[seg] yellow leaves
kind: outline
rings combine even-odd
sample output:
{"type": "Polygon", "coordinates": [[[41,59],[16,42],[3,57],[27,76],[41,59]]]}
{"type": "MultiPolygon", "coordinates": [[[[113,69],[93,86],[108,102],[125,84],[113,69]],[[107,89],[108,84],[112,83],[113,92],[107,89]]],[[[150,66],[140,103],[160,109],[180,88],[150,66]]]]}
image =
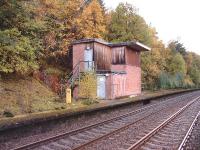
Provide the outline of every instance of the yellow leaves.
{"type": "Polygon", "coordinates": [[[90,73],[86,73],[82,76],[79,87],[79,97],[84,98],[92,99],[96,99],[97,95],[97,86],[96,75],[92,73],[88,72],[90,73]]]}
{"type": "Polygon", "coordinates": [[[81,12],[81,7],[83,4],[83,0],[32,0],[34,1],[30,1],[26,2],[27,8],[30,8],[30,11],[34,13],[35,16],[34,16],[37,20],[37,22],[43,22],[45,27],[44,30],[45,34],[42,35],[44,46],[46,56],[55,56],[55,57],[59,56],[66,55],[69,50],[68,48],[71,42],[76,39],[79,39],[80,35],[80,33],[76,31],[78,30],[76,27],[76,19],[81,12]]]}
{"type": "Polygon", "coordinates": [[[39,3],[39,7],[37,7],[38,15],[47,15],[57,17],[54,19],[57,19],[61,21],[63,21],[63,19],[67,19],[68,20],[74,17],[76,11],[77,12],[80,8],[81,2],[84,0],[66,0],[68,1],[60,0],[35,0],[36,3],[39,3]]]}
{"type": "Polygon", "coordinates": [[[193,58],[192,54],[190,53],[189,53],[184,57],[187,65],[187,69],[188,69],[192,66],[193,58]]]}
{"type": "Polygon", "coordinates": [[[98,1],[97,0],[93,0],[83,11],[79,18],[77,20],[77,25],[79,26],[80,30],[83,35],[83,37],[90,38],[102,38],[103,34],[103,32],[104,34],[106,29],[105,25],[105,21],[104,18],[103,11],[98,1]]]}
{"type": "Polygon", "coordinates": [[[170,72],[173,74],[179,73],[186,74],[186,68],[185,61],[180,53],[178,53],[174,55],[169,65],[170,65],[169,68],[170,72]]]}
{"type": "Polygon", "coordinates": [[[184,77],[184,82],[186,86],[193,87],[194,85],[194,84],[189,75],[186,75],[185,79],[184,77]]]}

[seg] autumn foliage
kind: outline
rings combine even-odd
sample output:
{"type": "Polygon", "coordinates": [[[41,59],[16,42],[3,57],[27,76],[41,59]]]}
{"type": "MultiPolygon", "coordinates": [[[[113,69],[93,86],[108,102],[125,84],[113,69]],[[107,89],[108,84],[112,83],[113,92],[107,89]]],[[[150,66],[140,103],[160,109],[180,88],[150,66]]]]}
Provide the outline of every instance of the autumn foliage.
{"type": "Polygon", "coordinates": [[[81,79],[80,81],[79,90],[79,96],[82,98],[91,99],[93,100],[97,98],[97,82],[96,75],[92,72],[88,72],[90,73],[84,73],[84,74],[81,79]]]}
{"type": "Polygon", "coordinates": [[[102,38],[109,41],[118,42],[136,40],[147,45],[153,49],[149,52],[142,53],[142,81],[146,89],[171,88],[175,88],[200,87],[200,56],[187,50],[181,42],[175,40],[171,40],[167,46],[157,37],[157,33],[155,28],[147,24],[144,19],[138,13],[138,9],[128,3],[120,3],[115,10],[108,11],[104,5],[103,0],[31,0],[33,1],[22,0],[18,1],[14,0],[0,0],[0,74],[16,74],[29,75],[35,70],[47,67],[51,65],[64,68],[70,70],[71,54],[71,42],[78,39],[87,38],[102,38]]]}
{"type": "Polygon", "coordinates": [[[94,38],[103,38],[103,34],[105,33],[105,23],[103,11],[98,1],[97,0],[93,0],[83,11],[79,17],[78,16],[77,23],[80,31],[80,35],[81,33],[83,37],[89,38],[93,37],[94,38]]]}

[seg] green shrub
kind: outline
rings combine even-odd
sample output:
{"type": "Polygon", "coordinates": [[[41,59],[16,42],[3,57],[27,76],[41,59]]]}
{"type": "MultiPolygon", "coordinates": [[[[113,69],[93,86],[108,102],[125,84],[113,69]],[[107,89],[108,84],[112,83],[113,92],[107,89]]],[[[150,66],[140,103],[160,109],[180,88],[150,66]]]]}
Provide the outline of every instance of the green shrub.
{"type": "Polygon", "coordinates": [[[184,80],[184,87],[187,88],[191,88],[195,87],[195,85],[190,77],[191,76],[186,76],[184,80]]]}
{"type": "Polygon", "coordinates": [[[162,72],[159,77],[159,88],[163,89],[167,89],[182,88],[189,88],[193,86],[194,86],[191,80],[192,79],[189,79],[186,75],[186,77],[181,73],[177,73],[173,75],[171,75],[165,72],[162,72]]]}
{"type": "Polygon", "coordinates": [[[89,99],[85,99],[80,102],[84,105],[91,105],[96,103],[100,103],[98,101],[89,99]]]}
{"type": "Polygon", "coordinates": [[[19,29],[14,28],[13,29],[1,31],[0,29],[0,73],[16,73],[23,74],[28,73],[38,67],[36,60],[36,49],[32,46],[31,41],[30,39],[22,35],[20,31],[17,30],[19,29]]]}
{"type": "Polygon", "coordinates": [[[49,75],[53,75],[51,74],[57,75],[61,75],[65,74],[65,72],[57,68],[53,67],[49,67],[45,69],[45,73],[49,75]]]}
{"type": "Polygon", "coordinates": [[[79,97],[83,98],[92,99],[96,99],[97,97],[97,82],[96,75],[92,72],[88,72],[90,73],[84,73],[81,78],[79,88],[79,97]]]}
{"type": "Polygon", "coordinates": [[[3,116],[8,117],[14,117],[14,114],[11,112],[7,110],[6,109],[3,113],[3,116]]]}

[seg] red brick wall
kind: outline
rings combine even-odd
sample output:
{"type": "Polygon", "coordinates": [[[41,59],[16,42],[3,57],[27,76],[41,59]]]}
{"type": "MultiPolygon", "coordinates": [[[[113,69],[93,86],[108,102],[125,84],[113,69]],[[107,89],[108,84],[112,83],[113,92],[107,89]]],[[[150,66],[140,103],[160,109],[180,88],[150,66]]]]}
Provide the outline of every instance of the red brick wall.
{"type": "Polygon", "coordinates": [[[118,70],[121,70],[122,67],[126,73],[127,74],[113,74],[109,76],[111,77],[106,79],[109,80],[105,82],[107,82],[107,86],[111,87],[109,88],[107,88],[107,93],[110,93],[110,95],[107,95],[108,99],[113,99],[117,97],[132,95],[136,95],[141,94],[141,68],[133,66],[127,65],[123,66],[123,67],[120,65],[115,65],[115,66],[111,68],[114,68],[118,70]],[[109,83],[111,84],[108,84],[109,83]]]}
{"type": "Polygon", "coordinates": [[[111,75],[112,76],[110,80],[111,80],[112,84],[110,86],[112,87],[110,93],[112,94],[108,97],[111,97],[111,99],[118,97],[130,95],[136,95],[141,94],[141,77],[140,58],[140,52],[134,51],[132,49],[126,48],[125,54],[126,60],[126,65],[112,65],[111,68],[114,71],[124,71],[127,73],[122,75],[119,74],[111,75]]]}
{"type": "Polygon", "coordinates": [[[113,98],[124,96],[126,95],[126,85],[125,87],[126,81],[126,74],[114,74],[113,76],[112,74],[113,80],[113,98]]]}
{"type": "Polygon", "coordinates": [[[141,93],[141,69],[140,67],[132,66],[127,65],[126,70],[127,74],[126,81],[126,95],[136,95],[141,93]]]}
{"type": "MultiPolygon", "coordinates": [[[[86,45],[87,44],[76,44],[78,45],[73,45],[73,69],[76,65],[77,64],[79,63],[79,61],[83,61],[84,59],[84,52],[86,45]]],[[[82,62],[81,67],[82,70],[84,66],[84,65],[82,62]]]]}
{"type": "MultiPolygon", "coordinates": [[[[130,95],[136,95],[141,93],[141,77],[140,58],[140,52],[135,51],[129,48],[126,48],[125,53],[126,61],[126,65],[111,65],[111,70],[116,71],[124,71],[127,73],[125,74],[108,74],[110,75],[106,77],[106,97],[109,99],[113,99],[117,97],[125,96],[130,95]]],[[[87,44],[78,44],[73,46],[73,68],[80,61],[84,60],[84,51],[87,44]]],[[[108,58],[110,58],[110,51],[109,53],[110,48],[101,44],[95,43],[94,46],[95,48],[103,46],[102,47],[103,53],[109,55],[109,57],[105,57],[106,61],[106,62],[110,63],[111,60],[108,61],[108,58]]],[[[75,90],[73,95],[77,95],[77,90],[75,90]]],[[[82,65],[81,64],[82,68],[84,67],[83,63],[82,65]]]]}
{"type": "Polygon", "coordinates": [[[140,57],[140,52],[132,50],[133,49],[127,48],[126,49],[126,62],[127,66],[126,67],[127,75],[126,90],[127,88],[126,94],[129,95],[134,94],[132,95],[139,94],[141,93],[141,74],[140,57]]]}

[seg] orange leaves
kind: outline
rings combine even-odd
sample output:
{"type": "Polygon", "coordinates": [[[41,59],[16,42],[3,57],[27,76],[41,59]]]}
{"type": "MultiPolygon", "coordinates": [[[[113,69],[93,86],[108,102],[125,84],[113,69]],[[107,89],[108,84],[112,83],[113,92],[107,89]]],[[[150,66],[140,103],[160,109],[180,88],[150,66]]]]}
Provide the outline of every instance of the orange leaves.
{"type": "Polygon", "coordinates": [[[83,11],[79,18],[77,20],[77,24],[79,28],[81,33],[82,33],[83,37],[90,38],[102,38],[103,34],[104,32],[105,34],[105,23],[103,11],[101,6],[97,0],[93,0],[83,11]]]}

